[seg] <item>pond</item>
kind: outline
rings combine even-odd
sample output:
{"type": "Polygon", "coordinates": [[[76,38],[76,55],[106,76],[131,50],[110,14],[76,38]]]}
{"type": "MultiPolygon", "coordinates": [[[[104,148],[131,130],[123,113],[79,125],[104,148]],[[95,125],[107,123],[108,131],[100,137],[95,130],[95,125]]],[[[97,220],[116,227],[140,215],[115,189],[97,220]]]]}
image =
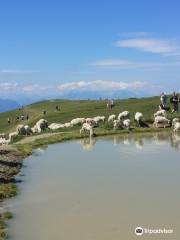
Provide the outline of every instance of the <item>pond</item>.
{"type": "Polygon", "coordinates": [[[140,227],[148,229],[170,229],[174,232],[154,234],[146,233],[141,237],[144,239],[180,239],[180,230],[179,226],[180,220],[180,193],[179,189],[180,177],[180,154],[179,149],[180,137],[176,135],[162,134],[157,133],[153,135],[141,136],[114,136],[92,140],[86,139],[51,145],[46,149],[39,149],[30,157],[25,160],[22,175],[17,178],[23,181],[19,184],[20,194],[14,199],[9,200],[7,204],[16,217],[10,221],[9,232],[11,240],[98,240],[130,240],[139,238],[135,233],[135,228],[140,227]]]}

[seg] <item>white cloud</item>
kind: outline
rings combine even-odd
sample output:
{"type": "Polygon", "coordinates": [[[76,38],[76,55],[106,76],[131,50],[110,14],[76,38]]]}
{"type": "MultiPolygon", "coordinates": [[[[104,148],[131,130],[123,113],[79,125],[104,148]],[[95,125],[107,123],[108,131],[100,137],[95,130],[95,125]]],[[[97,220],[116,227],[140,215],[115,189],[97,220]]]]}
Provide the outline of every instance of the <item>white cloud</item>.
{"type": "Polygon", "coordinates": [[[104,60],[97,61],[94,63],[92,64],[98,67],[114,67],[125,68],[134,67],[135,63],[135,62],[127,60],[119,59],[102,59],[104,60]]]}
{"type": "Polygon", "coordinates": [[[0,87],[1,91],[3,91],[6,90],[4,91],[9,90],[16,89],[18,87],[18,83],[16,82],[0,82],[0,87]]]}
{"type": "Polygon", "coordinates": [[[38,71],[28,70],[14,69],[0,69],[0,73],[9,74],[27,74],[36,72],[38,71]]]}
{"type": "Polygon", "coordinates": [[[5,82],[0,82],[0,87],[1,91],[8,92],[23,93],[21,92],[30,93],[40,93],[40,94],[44,91],[46,91],[52,88],[50,87],[45,85],[33,84],[26,84],[28,85],[18,83],[16,82],[7,82],[3,81],[5,82]]]}
{"type": "Polygon", "coordinates": [[[93,81],[82,81],[65,83],[58,86],[58,90],[64,92],[68,92],[74,90],[86,91],[84,90],[93,91],[107,91],[107,92],[111,91],[129,89],[138,89],[143,88],[145,84],[141,82],[137,81],[133,82],[126,82],[118,81],[120,82],[113,81],[95,80],[93,81]]]}
{"type": "Polygon", "coordinates": [[[164,40],[153,38],[132,38],[128,39],[122,40],[116,42],[115,45],[119,47],[128,48],[133,48],[141,51],[155,53],[168,54],[175,53],[178,51],[179,47],[177,46],[172,42],[168,40],[164,40]]]}
{"type": "Polygon", "coordinates": [[[26,92],[30,92],[28,93],[33,92],[31,93],[36,92],[45,91],[50,89],[50,87],[48,86],[36,84],[31,84],[33,85],[27,85],[21,86],[22,91],[26,92]]]}
{"type": "Polygon", "coordinates": [[[104,68],[115,69],[113,68],[122,69],[133,69],[150,70],[160,70],[165,68],[174,67],[180,67],[180,61],[170,62],[144,62],[132,61],[121,59],[104,59],[102,60],[96,61],[93,65],[100,68],[104,68]]]}

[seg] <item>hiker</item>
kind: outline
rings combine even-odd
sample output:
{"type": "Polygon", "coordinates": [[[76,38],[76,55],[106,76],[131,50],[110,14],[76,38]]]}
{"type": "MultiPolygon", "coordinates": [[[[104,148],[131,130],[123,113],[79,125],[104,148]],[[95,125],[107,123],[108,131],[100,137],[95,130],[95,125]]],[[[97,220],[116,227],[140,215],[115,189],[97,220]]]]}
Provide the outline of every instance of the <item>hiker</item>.
{"type": "Polygon", "coordinates": [[[7,120],[8,124],[12,123],[11,122],[9,117],[7,120]]]}
{"type": "Polygon", "coordinates": [[[165,93],[163,91],[160,96],[160,103],[159,107],[162,111],[162,109],[166,109],[167,97],[165,93]]]}
{"type": "Polygon", "coordinates": [[[21,115],[21,120],[24,121],[24,115],[21,115]]]}
{"type": "Polygon", "coordinates": [[[178,112],[178,108],[179,98],[177,93],[173,92],[173,94],[170,100],[170,101],[173,105],[173,107],[172,114],[174,112],[178,112]]]}
{"type": "Polygon", "coordinates": [[[57,104],[56,107],[56,111],[60,111],[60,108],[57,104]]]}
{"type": "Polygon", "coordinates": [[[110,110],[111,108],[111,111],[114,106],[114,101],[113,98],[110,102],[110,110]]]}
{"type": "Polygon", "coordinates": [[[28,122],[29,118],[29,115],[27,114],[26,119],[28,122]]]}
{"type": "Polygon", "coordinates": [[[110,109],[110,103],[108,101],[106,105],[108,110],[110,109]]]}

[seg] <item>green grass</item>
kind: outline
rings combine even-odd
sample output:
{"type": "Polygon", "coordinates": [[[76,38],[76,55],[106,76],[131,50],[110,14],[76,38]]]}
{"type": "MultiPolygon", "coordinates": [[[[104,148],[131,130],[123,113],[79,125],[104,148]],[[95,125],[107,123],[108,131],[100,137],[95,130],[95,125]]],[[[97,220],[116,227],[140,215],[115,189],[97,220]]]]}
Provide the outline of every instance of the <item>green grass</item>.
{"type": "Polygon", "coordinates": [[[0,200],[7,198],[9,198],[15,196],[17,193],[18,192],[16,184],[13,183],[3,184],[1,182],[0,187],[0,200]]]}
{"type": "Polygon", "coordinates": [[[5,220],[9,220],[13,218],[13,214],[11,212],[7,211],[2,214],[2,218],[5,220]]]}
{"type": "Polygon", "coordinates": [[[7,230],[6,221],[13,218],[13,214],[10,212],[4,212],[4,213],[0,215],[0,240],[4,240],[7,239],[7,230]]]}
{"type": "MultiPolygon", "coordinates": [[[[21,122],[19,123],[28,124],[33,126],[35,122],[41,118],[47,119],[49,123],[57,122],[58,123],[64,123],[69,121],[77,117],[93,117],[99,115],[103,115],[107,116],[111,114],[117,114],[122,111],[126,110],[130,111],[132,121],[134,117],[134,113],[138,111],[143,113],[145,121],[149,123],[153,122],[153,113],[158,110],[159,101],[159,97],[153,97],[151,98],[134,99],[118,100],[115,101],[115,106],[112,111],[108,111],[106,107],[106,100],[89,100],[91,101],[85,100],[78,101],[62,100],[53,100],[40,102],[26,106],[23,110],[16,110],[0,114],[0,132],[4,132],[7,133],[15,130],[16,125],[20,124],[15,121],[16,117],[17,116],[29,114],[30,118],[28,121],[21,122]],[[61,111],[59,112],[55,111],[55,106],[57,105],[61,107],[61,111]],[[41,113],[44,109],[48,112],[45,116],[41,113]],[[11,124],[7,124],[7,120],[8,116],[11,120],[11,124]]],[[[173,114],[173,117],[180,116],[180,114],[173,114]]],[[[169,112],[169,117],[171,120],[172,116],[169,112]]]]}
{"type": "Polygon", "coordinates": [[[6,229],[6,225],[3,219],[0,219],[0,240],[5,240],[7,237],[6,229]]]}

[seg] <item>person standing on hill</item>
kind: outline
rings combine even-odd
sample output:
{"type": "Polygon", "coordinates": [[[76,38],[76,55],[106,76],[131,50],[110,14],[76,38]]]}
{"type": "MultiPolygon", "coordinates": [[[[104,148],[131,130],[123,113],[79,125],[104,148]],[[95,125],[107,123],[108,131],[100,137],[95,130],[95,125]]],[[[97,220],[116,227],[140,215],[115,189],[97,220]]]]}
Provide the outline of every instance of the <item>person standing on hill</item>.
{"type": "Polygon", "coordinates": [[[173,95],[170,100],[173,105],[173,107],[172,114],[174,112],[178,112],[178,110],[179,98],[177,93],[173,92],[173,95]]]}
{"type": "Polygon", "coordinates": [[[167,97],[165,93],[163,92],[162,91],[160,98],[160,109],[165,109],[166,107],[167,97]]]}
{"type": "Polygon", "coordinates": [[[112,98],[110,103],[111,105],[111,111],[114,106],[114,100],[112,98]]]}

